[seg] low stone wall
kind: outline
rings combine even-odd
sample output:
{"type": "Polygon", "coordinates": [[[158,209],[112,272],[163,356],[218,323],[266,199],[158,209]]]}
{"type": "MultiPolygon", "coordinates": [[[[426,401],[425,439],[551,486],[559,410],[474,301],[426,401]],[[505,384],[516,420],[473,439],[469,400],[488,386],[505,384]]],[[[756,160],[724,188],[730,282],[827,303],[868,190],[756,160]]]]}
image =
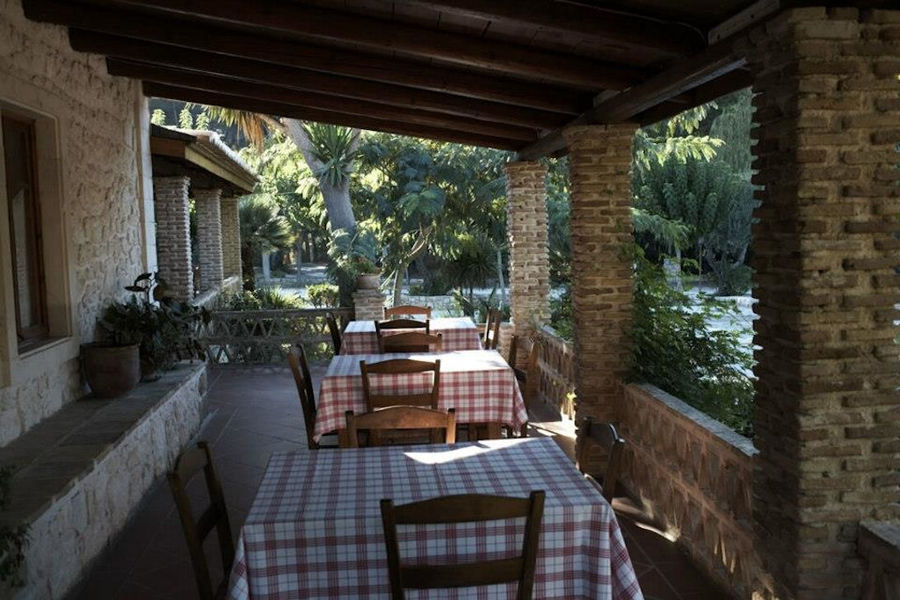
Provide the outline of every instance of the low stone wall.
{"type": "Polygon", "coordinates": [[[654,518],[664,526],[691,555],[695,562],[738,598],[749,598],[755,592],[769,598],[770,583],[764,578],[762,566],[755,552],[751,515],[751,488],[756,450],[751,441],[691,406],[651,385],[624,385],[619,414],[619,433],[626,441],[622,481],[643,503],[654,518]]]}
{"type": "MultiPolygon", "coordinates": [[[[127,521],[131,513],[155,480],[171,467],[177,454],[198,430],[202,418],[206,381],[206,364],[193,364],[165,374],[160,381],[141,385],[126,397],[110,401],[88,400],[74,404],[73,411],[84,405],[77,417],[78,426],[61,436],[57,446],[47,448],[13,478],[13,509],[26,514],[30,503],[36,507],[33,515],[22,517],[29,524],[29,543],[25,550],[24,587],[0,590],[0,598],[20,600],[63,598],[92,560],[127,521]],[[40,478],[51,462],[57,464],[64,459],[84,461],[85,467],[72,476],[70,481],[48,499],[34,500],[41,482],[30,481],[31,477],[40,478]]],[[[39,426],[34,433],[41,434],[39,426]]]]}

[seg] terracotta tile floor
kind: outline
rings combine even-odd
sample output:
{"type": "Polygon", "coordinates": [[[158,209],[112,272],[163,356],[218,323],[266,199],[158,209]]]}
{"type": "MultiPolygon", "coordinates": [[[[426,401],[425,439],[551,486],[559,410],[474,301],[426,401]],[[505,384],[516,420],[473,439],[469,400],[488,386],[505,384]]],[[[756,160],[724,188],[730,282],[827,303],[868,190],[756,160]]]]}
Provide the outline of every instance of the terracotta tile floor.
{"type": "MultiPolygon", "coordinates": [[[[198,438],[211,441],[218,474],[222,481],[234,531],[236,536],[249,510],[269,456],[273,451],[306,450],[305,432],[290,373],[285,368],[220,368],[209,370],[209,414],[198,438]]],[[[67,600],[176,600],[197,598],[190,561],[167,483],[162,479],[153,486],[127,525],[100,556],[86,576],[73,590],[67,600]]],[[[615,505],[638,578],[647,600],[729,600],[728,596],[703,577],[675,545],[651,530],[642,528],[638,511],[617,499],[615,505]]],[[[531,433],[535,434],[562,433],[556,439],[571,454],[571,431],[561,424],[548,423],[531,433]]],[[[221,566],[216,558],[216,539],[211,535],[207,549],[214,569],[221,575],[221,566]]],[[[202,478],[195,478],[193,493],[202,493],[202,478]]],[[[313,376],[316,381],[324,372],[324,366],[313,367],[313,376]]],[[[533,420],[541,421],[540,410],[531,410],[533,420]]]]}

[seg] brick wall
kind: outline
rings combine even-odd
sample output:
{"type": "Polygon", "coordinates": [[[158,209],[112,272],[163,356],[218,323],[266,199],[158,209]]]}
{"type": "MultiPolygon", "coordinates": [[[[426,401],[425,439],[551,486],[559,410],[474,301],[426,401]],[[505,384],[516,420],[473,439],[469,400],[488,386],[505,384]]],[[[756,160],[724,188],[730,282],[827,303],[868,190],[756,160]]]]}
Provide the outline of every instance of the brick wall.
{"type": "Polygon", "coordinates": [[[198,262],[200,269],[200,276],[201,288],[204,291],[220,289],[224,278],[223,263],[223,247],[221,213],[221,189],[211,189],[201,190],[195,189],[194,193],[198,262]]]}
{"type": "Polygon", "coordinates": [[[507,200],[507,227],[509,243],[509,278],[511,319],[516,335],[526,335],[535,323],[542,324],[549,320],[549,269],[546,194],[546,167],[537,161],[517,161],[506,164],[507,200]]]}
{"type": "Polygon", "coordinates": [[[361,289],[354,292],[352,295],[356,320],[380,320],[384,318],[384,305],[385,299],[383,294],[378,289],[361,289]]]}
{"type": "Polygon", "coordinates": [[[602,420],[615,420],[618,400],[621,396],[621,384],[629,371],[631,356],[630,330],[632,321],[632,264],[628,250],[633,241],[631,219],[631,147],[636,126],[629,124],[570,127],[564,131],[569,150],[571,187],[572,288],[575,335],[575,385],[577,418],[590,414],[602,420]]]}
{"type": "Polygon", "coordinates": [[[230,197],[221,199],[221,224],[223,267],[224,277],[236,276],[240,279],[242,275],[242,270],[240,250],[239,198],[230,197]]]}
{"type": "Polygon", "coordinates": [[[900,407],[897,332],[898,260],[898,156],[894,146],[900,139],[900,12],[806,8],[788,11],[752,33],[743,49],[755,74],[757,184],[762,187],[753,244],[757,304],[754,342],[762,347],[755,370],[758,377],[755,445],[760,449],[754,485],[753,516],[759,547],[778,583],[781,597],[821,600],[858,597],[862,571],[855,544],[859,519],[900,519],[900,407]]]}
{"type": "Polygon", "coordinates": [[[157,228],[157,244],[158,262],[160,275],[168,285],[168,295],[183,300],[191,300],[194,294],[192,268],[191,245],[189,225],[189,211],[188,190],[190,182],[189,177],[154,177],[154,197],[157,228]]]}

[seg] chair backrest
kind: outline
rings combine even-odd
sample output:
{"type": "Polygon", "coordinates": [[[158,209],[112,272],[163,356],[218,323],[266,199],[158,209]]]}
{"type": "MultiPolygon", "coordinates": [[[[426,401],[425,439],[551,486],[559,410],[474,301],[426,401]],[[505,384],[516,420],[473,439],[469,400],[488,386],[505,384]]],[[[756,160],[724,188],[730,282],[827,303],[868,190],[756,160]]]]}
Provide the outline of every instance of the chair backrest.
{"type": "Polygon", "coordinates": [[[426,319],[430,319],[432,310],[431,307],[426,307],[411,305],[400,305],[384,309],[384,315],[386,319],[389,319],[398,316],[404,316],[423,315],[426,319]]]}
{"type": "Polygon", "coordinates": [[[423,329],[425,333],[430,333],[430,320],[402,319],[391,319],[393,320],[375,321],[376,334],[380,336],[383,331],[398,330],[416,330],[423,329]]]}
{"type": "Polygon", "coordinates": [[[485,327],[482,333],[482,339],[485,349],[496,349],[499,342],[499,332],[502,319],[500,311],[496,309],[490,309],[488,312],[485,327]]]}
{"type": "Polygon", "coordinates": [[[313,439],[314,427],[317,414],[313,385],[304,349],[301,344],[296,344],[289,349],[288,360],[295,382],[303,414],[309,449],[314,450],[320,447],[313,439]]]}
{"type": "Polygon", "coordinates": [[[367,364],[365,360],[360,361],[360,367],[364,395],[368,413],[380,408],[399,405],[424,407],[432,409],[438,409],[440,374],[440,360],[428,361],[405,359],[394,359],[367,364]],[[385,394],[374,391],[372,376],[402,374],[429,373],[433,373],[431,390],[427,392],[423,391],[412,393],[385,394]]]}
{"type": "Polygon", "coordinates": [[[398,506],[389,499],[380,500],[392,595],[392,600],[404,600],[404,588],[428,589],[490,585],[518,581],[517,600],[529,600],[532,596],[540,531],[545,495],[544,491],[532,491],[528,498],[519,498],[473,494],[440,497],[398,506]],[[397,532],[397,525],[420,525],[488,521],[522,518],[526,518],[521,555],[513,557],[459,564],[427,564],[405,565],[401,562],[397,532]]]}
{"type": "Polygon", "coordinates": [[[407,332],[395,334],[383,335],[378,338],[380,351],[382,353],[407,353],[438,352],[442,352],[442,334],[431,335],[426,333],[418,332],[407,332]]]}
{"type": "Polygon", "coordinates": [[[186,450],[179,455],[172,471],[167,474],[168,479],[181,521],[189,551],[201,600],[213,600],[227,582],[227,576],[234,558],[235,550],[229,519],[221,486],[216,476],[210,451],[206,442],[200,441],[197,445],[186,450]],[[217,534],[222,562],[226,579],[218,584],[213,583],[203,547],[203,542],[215,527],[217,534]],[[190,499],[186,488],[192,478],[202,470],[203,471],[210,502],[208,506],[195,521],[190,499]]]}
{"type": "Polygon", "coordinates": [[[620,469],[625,440],[619,437],[615,427],[609,423],[595,422],[592,417],[585,417],[582,421],[576,439],[576,467],[583,473],[587,474],[586,467],[592,450],[598,447],[605,451],[607,457],[605,470],[601,476],[602,483],[601,487],[604,497],[611,502],[616,490],[616,485],[620,469]]]}
{"type": "Polygon", "coordinates": [[[428,430],[431,437],[430,442],[451,444],[455,443],[456,427],[455,411],[451,408],[447,412],[414,406],[394,406],[354,416],[353,410],[345,412],[346,426],[346,434],[341,441],[342,447],[351,448],[359,448],[359,430],[369,431],[368,441],[370,445],[379,445],[385,438],[381,435],[372,435],[378,433],[417,430],[428,430]],[[435,430],[443,430],[443,440],[435,437],[435,430]]]}
{"type": "Polygon", "coordinates": [[[327,325],[333,344],[334,354],[339,355],[341,350],[342,334],[341,330],[333,313],[327,312],[325,316],[327,325]]]}

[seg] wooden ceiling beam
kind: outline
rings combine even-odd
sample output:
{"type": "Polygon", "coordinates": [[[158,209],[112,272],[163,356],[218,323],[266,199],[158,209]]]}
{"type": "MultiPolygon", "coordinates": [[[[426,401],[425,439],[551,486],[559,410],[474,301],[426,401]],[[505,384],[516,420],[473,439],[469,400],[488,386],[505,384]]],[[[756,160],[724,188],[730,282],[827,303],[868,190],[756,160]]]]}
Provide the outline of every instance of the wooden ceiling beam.
{"type": "Polygon", "coordinates": [[[254,59],[258,61],[381,82],[572,115],[576,115],[590,106],[590,95],[551,85],[534,85],[524,82],[457,69],[439,67],[396,57],[388,58],[337,48],[329,48],[208,25],[199,31],[195,23],[172,18],[159,18],[127,11],[94,7],[56,0],[22,0],[26,16],[33,20],[176,46],[186,53],[190,50],[200,50],[228,56],[254,59]]]}
{"type": "MultiPolygon", "coordinates": [[[[529,46],[485,39],[477,35],[467,35],[366,16],[278,0],[257,0],[251,3],[244,0],[84,0],[95,6],[128,6],[163,15],[173,15],[245,28],[249,27],[277,35],[289,34],[326,43],[357,44],[377,53],[390,55],[395,53],[532,81],[547,82],[593,92],[603,88],[622,89],[643,78],[647,74],[640,70],[574,55],[543,50],[529,46]]],[[[199,22],[195,28],[196,35],[202,35],[202,27],[199,22]]]]}
{"type": "MultiPolygon", "coordinates": [[[[557,113],[411,88],[334,75],[199,51],[185,51],[176,47],[76,29],[69,31],[70,43],[75,50],[102,54],[111,57],[220,75],[318,94],[327,94],[418,110],[425,110],[479,120],[539,129],[552,129],[566,121],[566,116],[557,113]]],[[[113,74],[128,76],[121,72],[113,74]]]]}
{"type": "Polygon", "coordinates": [[[110,74],[210,92],[219,92],[230,95],[300,107],[333,111],[351,115],[366,116],[412,125],[451,129],[499,138],[529,142],[537,139],[537,132],[531,129],[406,108],[400,108],[384,104],[311,92],[302,92],[272,85],[241,81],[201,73],[114,59],[106,59],[110,74]]]}
{"type": "Polygon", "coordinates": [[[394,121],[345,114],[339,112],[307,108],[273,102],[163,84],[145,82],[142,87],[145,95],[203,104],[220,106],[259,113],[332,124],[436,140],[508,150],[514,150],[521,146],[521,142],[440,128],[400,124],[394,121]]]}
{"type": "MultiPolygon", "coordinates": [[[[730,44],[722,44],[711,48],[644,82],[597,105],[566,125],[544,136],[536,142],[520,150],[518,160],[532,160],[541,156],[558,153],[566,147],[562,132],[565,127],[597,123],[614,123],[626,121],[675,97],[745,66],[745,58],[734,53],[730,44]]],[[[691,106],[682,106],[683,111],[691,106]]]]}
{"type": "Polygon", "coordinates": [[[559,35],[575,35],[590,42],[610,45],[649,48],[668,55],[683,56],[699,52],[706,47],[706,33],[683,24],[638,16],[602,8],[566,3],[547,2],[542,0],[406,0],[405,3],[449,14],[532,27],[559,35]]]}

